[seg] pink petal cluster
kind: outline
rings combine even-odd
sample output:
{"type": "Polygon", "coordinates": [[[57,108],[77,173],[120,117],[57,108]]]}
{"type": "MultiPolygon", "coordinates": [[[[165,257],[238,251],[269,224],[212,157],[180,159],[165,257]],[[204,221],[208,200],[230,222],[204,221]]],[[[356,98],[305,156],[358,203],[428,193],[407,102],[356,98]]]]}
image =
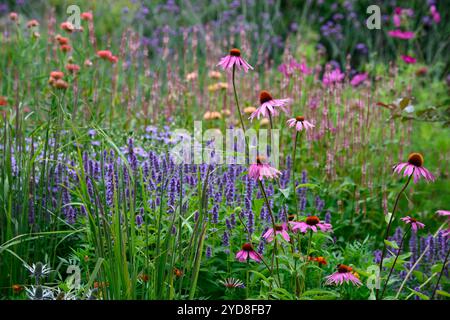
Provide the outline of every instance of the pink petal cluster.
{"type": "Polygon", "coordinates": [[[358,86],[359,85],[365,81],[368,77],[368,74],[366,73],[362,73],[354,76],[350,82],[350,84],[354,87],[358,86]]]}
{"type": "Polygon", "coordinates": [[[392,30],[388,32],[388,35],[391,37],[400,39],[404,40],[408,40],[414,38],[415,36],[414,32],[410,31],[403,31],[399,29],[395,29],[397,30],[392,30]]]}
{"type": "Polygon", "coordinates": [[[216,65],[222,67],[223,70],[232,70],[234,66],[239,70],[242,69],[246,72],[253,68],[249,63],[242,58],[241,58],[239,49],[232,49],[231,51],[230,49],[230,54],[222,58],[221,59],[219,63],[216,65]]]}
{"type": "Polygon", "coordinates": [[[345,75],[345,74],[341,72],[339,68],[337,68],[332,71],[324,74],[323,79],[322,81],[325,86],[329,86],[333,84],[341,82],[344,79],[345,75]]]}
{"type": "Polygon", "coordinates": [[[414,183],[417,183],[422,177],[427,181],[434,181],[435,177],[425,168],[416,166],[407,162],[405,163],[400,163],[394,166],[393,168],[394,172],[400,175],[402,170],[405,169],[403,176],[409,176],[413,174],[414,183]]]}
{"type": "Polygon", "coordinates": [[[316,126],[306,120],[304,120],[304,117],[295,117],[297,118],[292,118],[288,120],[287,121],[287,125],[290,127],[296,127],[294,128],[298,131],[304,130],[308,130],[311,129],[315,127],[316,126]]]}
{"type": "Polygon", "coordinates": [[[307,217],[306,221],[302,221],[296,222],[294,221],[290,222],[290,223],[292,227],[292,231],[297,232],[298,232],[298,229],[301,233],[305,233],[309,230],[312,230],[313,232],[317,232],[319,227],[319,229],[324,232],[331,231],[332,231],[332,225],[319,220],[320,219],[316,216],[311,216],[307,217]]]}
{"type": "Polygon", "coordinates": [[[262,157],[257,157],[257,159],[256,163],[250,165],[249,170],[249,177],[255,180],[260,180],[261,182],[264,178],[271,179],[277,178],[278,176],[282,174],[281,172],[273,167],[266,163],[263,163],[262,157]]]}
{"type": "Polygon", "coordinates": [[[275,236],[280,234],[283,238],[285,240],[288,242],[290,242],[290,237],[288,233],[287,232],[288,228],[286,223],[283,224],[279,226],[276,226],[275,232],[273,228],[268,229],[263,235],[262,237],[268,241],[266,242],[270,242],[274,240],[274,233],[275,235],[275,236]]]}
{"type": "Polygon", "coordinates": [[[286,106],[290,104],[293,101],[289,98],[285,99],[273,99],[271,95],[267,91],[263,90],[260,94],[260,106],[250,115],[249,119],[252,121],[255,117],[258,119],[262,116],[263,117],[270,116],[268,115],[275,116],[279,113],[278,112],[277,108],[281,110],[286,113],[287,111],[286,106]]]}
{"type": "Polygon", "coordinates": [[[422,223],[413,218],[409,217],[411,216],[407,216],[400,219],[405,222],[407,224],[411,224],[411,227],[414,232],[417,232],[418,229],[421,229],[425,227],[426,226],[422,223]]]}
{"type": "Polygon", "coordinates": [[[242,250],[238,251],[236,255],[236,259],[241,262],[245,262],[249,259],[259,262],[261,261],[261,258],[259,254],[255,251],[250,243],[247,243],[243,245],[242,250]]]}
{"type": "Polygon", "coordinates": [[[406,55],[401,55],[402,60],[406,63],[409,64],[415,64],[417,60],[416,59],[416,58],[406,55]]]}
{"type": "Polygon", "coordinates": [[[441,19],[440,13],[437,10],[435,5],[432,5],[430,8],[430,12],[432,16],[433,21],[437,24],[440,23],[441,19]]]}

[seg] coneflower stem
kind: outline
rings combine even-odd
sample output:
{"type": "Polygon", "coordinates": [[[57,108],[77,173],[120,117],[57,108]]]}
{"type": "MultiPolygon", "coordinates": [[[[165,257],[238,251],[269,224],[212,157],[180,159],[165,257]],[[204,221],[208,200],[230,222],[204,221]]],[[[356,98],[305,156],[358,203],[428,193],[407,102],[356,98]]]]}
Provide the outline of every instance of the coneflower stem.
{"type": "Polygon", "coordinates": [[[235,65],[233,65],[232,76],[232,81],[234,94],[236,105],[237,107],[240,120],[241,126],[245,134],[245,126],[243,121],[241,112],[240,107],[238,100],[238,98],[235,83],[235,65]]]}
{"type": "Polygon", "coordinates": [[[450,248],[447,252],[444,262],[437,281],[435,287],[431,296],[431,300],[433,300],[438,287],[440,281],[445,269],[446,269],[446,264],[447,266],[450,250],[450,248]]]}
{"type": "Polygon", "coordinates": [[[391,267],[387,278],[384,285],[380,298],[382,300],[383,297],[388,284],[388,282],[391,276],[394,269],[396,263],[401,252],[402,247],[407,234],[411,229],[411,225],[404,233],[400,243],[399,246],[396,256],[393,263],[391,267]]]}
{"type": "MultiPolygon", "coordinates": [[[[272,258],[274,258],[275,257],[277,269],[277,273],[278,281],[281,288],[281,282],[279,274],[279,272],[278,257],[276,256],[277,248],[277,238],[275,230],[276,230],[276,226],[275,221],[272,210],[271,209],[270,204],[263,185],[261,180],[258,180],[261,191],[263,195],[270,215],[272,222],[272,226],[275,233],[274,238],[274,249],[272,258]]],[[[272,271],[274,268],[274,259],[272,259],[272,271]]]]}
{"type": "MultiPolygon", "coordinates": [[[[381,277],[382,268],[383,266],[383,262],[386,251],[386,241],[388,238],[391,225],[397,209],[399,200],[401,195],[406,189],[409,184],[414,173],[415,168],[414,168],[406,183],[405,184],[398,194],[396,198],[389,222],[386,231],[383,243],[383,247],[382,254],[379,266],[379,277],[381,277]]],[[[378,299],[379,292],[379,288],[377,288],[376,291],[376,298],[378,299]]]]}
{"type": "Polygon", "coordinates": [[[296,193],[296,189],[295,172],[295,167],[296,153],[297,143],[299,136],[299,131],[296,131],[296,135],[295,136],[293,153],[292,160],[292,177],[293,195],[295,207],[295,213],[297,216],[298,212],[298,201],[296,193]]]}

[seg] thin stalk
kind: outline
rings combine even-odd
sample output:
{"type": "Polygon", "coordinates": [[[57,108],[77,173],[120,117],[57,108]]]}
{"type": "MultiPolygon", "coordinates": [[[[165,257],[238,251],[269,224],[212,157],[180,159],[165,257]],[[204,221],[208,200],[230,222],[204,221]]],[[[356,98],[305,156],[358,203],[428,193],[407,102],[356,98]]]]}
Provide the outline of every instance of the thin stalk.
{"type": "MultiPolygon", "coordinates": [[[[386,251],[386,242],[384,242],[388,239],[389,233],[394,216],[397,209],[399,200],[401,195],[406,189],[409,184],[414,173],[415,168],[414,167],[413,171],[410,176],[409,176],[407,181],[403,187],[398,194],[396,198],[391,216],[387,227],[383,243],[383,247],[382,254],[379,266],[379,274],[381,278],[381,274],[383,265],[384,258],[386,251]]],[[[378,299],[379,292],[379,288],[377,288],[376,291],[376,298],[378,299]]]]}
{"type": "Polygon", "coordinates": [[[241,126],[245,134],[245,126],[243,121],[242,116],[238,99],[235,82],[235,65],[233,65],[232,74],[232,80],[234,95],[236,104],[238,111],[241,126]]]}
{"type": "MultiPolygon", "coordinates": [[[[268,208],[272,223],[272,226],[274,231],[276,230],[276,226],[275,221],[272,210],[271,209],[269,201],[263,185],[261,181],[259,180],[258,180],[260,188],[265,200],[266,204],[268,208]]],[[[277,238],[275,234],[274,239],[274,248],[273,257],[275,257],[277,270],[277,273],[278,281],[281,288],[281,282],[279,274],[279,263],[277,255],[276,257],[277,247],[277,238]]],[[[274,259],[272,259],[272,271],[274,268],[274,259]]]]}
{"type": "Polygon", "coordinates": [[[431,297],[431,301],[433,299],[435,295],[440,281],[445,269],[446,269],[446,264],[447,266],[450,250],[448,250],[441,270],[437,281],[431,297]]]}
{"type": "Polygon", "coordinates": [[[411,229],[411,225],[404,233],[404,234],[399,245],[399,247],[395,258],[393,264],[390,269],[388,276],[386,280],[381,294],[380,299],[382,299],[388,284],[390,278],[394,269],[396,263],[401,252],[402,247],[406,236],[411,229]]]}

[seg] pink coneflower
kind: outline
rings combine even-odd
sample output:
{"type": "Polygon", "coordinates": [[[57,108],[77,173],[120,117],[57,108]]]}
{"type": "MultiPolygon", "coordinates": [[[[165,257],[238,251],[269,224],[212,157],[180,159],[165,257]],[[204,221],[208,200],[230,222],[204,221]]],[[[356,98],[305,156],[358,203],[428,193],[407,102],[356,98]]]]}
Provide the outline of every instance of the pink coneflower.
{"type": "Polygon", "coordinates": [[[327,86],[337,83],[341,82],[344,79],[345,75],[345,74],[341,72],[339,68],[337,68],[330,72],[326,72],[323,77],[323,81],[322,79],[324,85],[327,86]]]}
{"type": "Polygon", "coordinates": [[[450,216],[450,211],[442,210],[437,210],[436,213],[441,216],[450,216]]]}
{"type": "Polygon", "coordinates": [[[249,259],[251,259],[257,262],[260,262],[261,260],[260,255],[254,250],[252,245],[250,243],[246,243],[242,246],[242,250],[238,251],[236,255],[236,259],[241,262],[244,262],[248,260],[249,259]]]}
{"type": "Polygon", "coordinates": [[[82,20],[91,21],[93,20],[93,14],[90,12],[85,12],[81,13],[81,16],[80,16],[82,20]]]}
{"type": "Polygon", "coordinates": [[[414,32],[410,31],[401,31],[403,30],[395,29],[397,30],[392,30],[388,32],[388,35],[391,37],[400,39],[404,40],[408,40],[414,38],[415,36],[414,32]]]}
{"type": "MultiPolygon", "coordinates": [[[[284,223],[281,225],[275,225],[275,232],[275,236],[279,234],[283,237],[283,239],[287,241],[288,242],[290,242],[290,237],[288,233],[287,232],[287,225],[288,224],[284,223]]],[[[264,233],[262,237],[266,239],[269,243],[270,242],[274,240],[274,229],[272,228],[270,228],[264,233]]]]}
{"type": "Polygon", "coordinates": [[[411,224],[411,227],[414,232],[417,232],[418,229],[421,229],[425,227],[426,226],[422,223],[416,220],[416,219],[409,216],[407,216],[400,219],[405,222],[407,224],[411,224]]]}
{"type": "Polygon", "coordinates": [[[248,119],[252,120],[256,117],[258,120],[261,116],[265,117],[269,115],[278,115],[276,108],[279,108],[285,112],[287,112],[285,107],[293,100],[289,99],[273,99],[268,91],[264,90],[260,92],[260,106],[255,110],[248,119]]]}
{"type": "Polygon", "coordinates": [[[61,45],[65,45],[69,44],[69,39],[58,34],[55,38],[58,42],[61,45]]]}
{"type": "Polygon", "coordinates": [[[79,66],[76,64],[67,64],[66,67],[67,70],[72,73],[76,73],[80,70],[80,66],[79,66]]]}
{"type": "Polygon", "coordinates": [[[107,50],[101,50],[97,52],[97,56],[103,59],[108,59],[108,60],[110,59],[112,55],[111,51],[107,50]]]}
{"type": "Polygon", "coordinates": [[[75,28],[73,24],[69,22],[66,21],[66,22],[61,23],[60,26],[61,29],[65,30],[65,31],[70,33],[74,31],[75,28]]]}
{"type": "Polygon", "coordinates": [[[315,125],[314,125],[308,121],[302,116],[297,116],[297,117],[287,120],[287,123],[289,127],[294,127],[295,125],[295,129],[298,131],[304,130],[306,131],[315,127],[315,125]]]}
{"type": "Polygon", "coordinates": [[[61,51],[66,53],[67,52],[71,51],[72,49],[72,47],[70,45],[66,44],[65,45],[61,45],[60,47],[61,51]]]}
{"type": "Polygon", "coordinates": [[[338,271],[326,277],[326,285],[336,284],[337,285],[341,285],[345,282],[347,283],[351,283],[357,286],[363,285],[362,284],[358,277],[354,272],[353,274],[353,269],[350,267],[342,264],[338,264],[337,269],[338,271]]]}
{"type": "Polygon", "coordinates": [[[354,76],[350,82],[350,84],[354,87],[358,86],[359,85],[365,81],[367,79],[368,75],[367,73],[362,73],[354,76]]]}
{"type": "Polygon", "coordinates": [[[239,49],[235,48],[233,48],[232,50],[231,48],[229,55],[226,56],[222,58],[221,59],[217,66],[221,66],[223,70],[232,70],[234,65],[235,67],[236,65],[236,69],[243,69],[247,73],[249,69],[253,69],[252,65],[247,64],[249,63],[242,58],[241,57],[241,53],[239,49]]]}
{"type": "Polygon", "coordinates": [[[416,58],[406,55],[401,55],[402,60],[406,63],[409,64],[415,64],[417,60],[416,59],[416,58]]]}
{"type": "Polygon", "coordinates": [[[435,177],[423,166],[424,160],[423,156],[419,153],[411,153],[408,158],[408,162],[404,163],[400,163],[394,166],[393,169],[395,173],[400,174],[403,169],[405,169],[404,176],[410,176],[412,173],[414,178],[414,183],[417,183],[422,176],[426,181],[434,181],[435,177]]]}
{"type": "Polygon", "coordinates": [[[258,179],[262,181],[265,178],[271,179],[276,178],[283,173],[280,172],[280,171],[270,166],[269,164],[265,163],[265,158],[259,155],[256,159],[256,163],[250,165],[249,170],[249,177],[253,179],[258,180],[258,179]]]}
{"type": "Polygon", "coordinates": [[[316,216],[310,216],[306,218],[306,221],[294,222],[289,222],[292,226],[292,231],[296,232],[299,229],[301,233],[305,233],[309,230],[312,230],[313,232],[317,232],[317,226],[322,232],[332,231],[332,225],[328,223],[323,222],[316,216]]]}
{"type": "Polygon", "coordinates": [[[60,71],[53,71],[50,73],[50,77],[56,79],[54,80],[61,79],[64,77],[64,73],[60,71]]]}
{"type": "Polygon", "coordinates": [[[13,21],[17,21],[18,19],[18,14],[15,12],[11,12],[9,15],[10,20],[13,21]]]}
{"type": "Polygon", "coordinates": [[[31,28],[39,26],[39,22],[36,20],[34,19],[27,22],[27,28],[31,28]]]}

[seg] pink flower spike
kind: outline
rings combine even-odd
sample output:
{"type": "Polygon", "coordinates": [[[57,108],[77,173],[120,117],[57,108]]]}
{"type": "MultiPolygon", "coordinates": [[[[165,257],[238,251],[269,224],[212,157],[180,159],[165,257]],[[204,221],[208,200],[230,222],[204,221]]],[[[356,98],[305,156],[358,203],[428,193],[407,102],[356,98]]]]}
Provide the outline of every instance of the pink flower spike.
{"type": "Polygon", "coordinates": [[[296,127],[294,128],[298,131],[304,130],[306,131],[311,129],[315,127],[315,125],[314,125],[308,121],[307,122],[303,116],[297,116],[296,118],[292,118],[288,120],[286,122],[289,127],[296,127]]]}
{"type": "Polygon", "coordinates": [[[416,58],[406,55],[401,55],[402,60],[406,63],[409,64],[415,64],[417,60],[416,59],[416,58]]]}
{"type": "Polygon", "coordinates": [[[249,69],[253,69],[253,67],[246,62],[242,57],[241,59],[241,53],[239,49],[233,48],[235,49],[231,49],[229,55],[223,57],[217,65],[218,66],[222,67],[223,70],[232,70],[235,65],[235,68],[239,70],[243,69],[247,73],[249,69]]]}
{"type": "Polygon", "coordinates": [[[249,177],[255,180],[260,180],[261,182],[264,178],[271,179],[277,178],[278,176],[282,174],[279,170],[276,169],[265,163],[264,164],[265,158],[260,156],[256,158],[256,163],[250,165],[249,170],[249,177]]]}
{"type": "Polygon", "coordinates": [[[362,73],[354,76],[350,82],[350,84],[354,87],[358,86],[359,85],[365,81],[367,79],[368,75],[367,73],[362,73]]]}
{"type": "MultiPolygon", "coordinates": [[[[279,234],[280,234],[285,241],[290,242],[290,237],[288,233],[287,232],[287,224],[285,223],[281,225],[276,225],[275,228],[275,236],[279,234]]],[[[263,238],[264,238],[268,241],[266,242],[270,242],[274,240],[274,229],[272,228],[270,228],[264,233],[263,238]]]]}
{"type": "Polygon", "coordinates": [[[269,92],[263,90],[260,94],[260,105],[251,115],[248,119],[252,120],[256,117],[258,120],[261,116],[265,117],[270,115],[275,117],[278,113],[277,107],[286,113],[287,111],[285,107],[293,101],[290,99],[273,99],[269,92]]]}
{"type": "Polygon", "coordinates": [[[400,219],[405,222],[407,224],[411,224],[411,227],[414,232],[417,232],[418,229],[421,229],[425,227],[426,226],[422,223],[418,221],[414,218],[409,217],[411,216],[407,216],[400,219]]]}

